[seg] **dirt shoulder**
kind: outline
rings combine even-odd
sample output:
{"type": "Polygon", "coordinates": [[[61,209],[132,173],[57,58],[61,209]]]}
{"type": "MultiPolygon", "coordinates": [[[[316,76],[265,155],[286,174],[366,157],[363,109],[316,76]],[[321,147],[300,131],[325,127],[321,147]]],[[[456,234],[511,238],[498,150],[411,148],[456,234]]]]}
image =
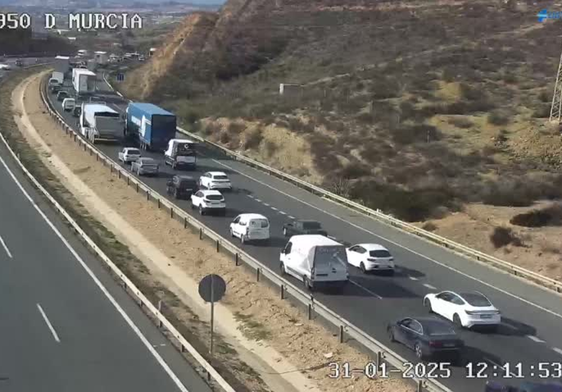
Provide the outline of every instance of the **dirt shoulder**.
{"type": "Polygon", "coordinates": [[[146,201],[114,176],[110,176],[107,169],[79,148],[44,111],[39,94],[39,77],[33,76],[27,81],[22,101],[23,85],[13,94],[16,111],[22,114],[24,106],[29,119],[25,115],[17,120],[27,139],[40,153],[44,162],[60,180],[85,206],[92,215],[110,229],[118,240],[129,246],[133,254],[141,260],[150,273],[144,277],[170,289],[184,302],[188,303],[192,313],[185,312],[177,316],[188,325],[193,335],[201,337],[208,336],[207,319],[208,315],[196,292],[196,281],[210,273],[218,273],[224,277],[228,285],[227,295],[216,309],[216,317],[221,338],[217,351],[220,360],[229,368],[253,391],[277,390],[281,391],[300,390],[342,391],[351,389],[355,391],[389,391],[400,392],[414,389],[397,379],[375,381],[364,378],[331,380],[327,363],[332,361],[349,362],[355,367],[360,368],[370,358],[347,345],[340,345],[334,335],[316,322],[307,320],[300,311],[289,303],[278,298],[278,293],[256,282],[254,277],[243,268],[235,266],[230,257],[217,253],[213,246],[204,241],[146,201]]]}

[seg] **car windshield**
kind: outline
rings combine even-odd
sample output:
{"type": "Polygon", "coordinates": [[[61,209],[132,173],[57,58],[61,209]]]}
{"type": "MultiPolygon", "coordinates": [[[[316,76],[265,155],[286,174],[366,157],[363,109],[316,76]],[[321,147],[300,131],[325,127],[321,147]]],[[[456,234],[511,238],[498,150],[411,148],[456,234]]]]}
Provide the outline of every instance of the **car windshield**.
{"type": "Polygon", "coordinates": [[[192,179],[180,179],[180,185],[181,187],[185,187],[194,186],[196,183],[196,181],[192,179]]]}
{"type": "Polygon", "coordinates": [[[136,155],[140,155],[140,151],[135,149],[130,149],[126,152],[128,152],[128,154],[136,155]]]}
{"type": "Polygon", "coordinates": [[[155,164],[155,161],[153,159],[149,158],[140,158],[140,162],[144,165],[150,165],[155,164]]]}
{"type": "Polygon", "coordinates": [[[216,175],[212,178],[215,180],[228,180],[228,177],[225,175],[216,175]]]}
{"type": "Polygon", "coordinates": [[[320,223],[313,221],[306,221],[302,223],[303,228],[306,229],[320,229],[321,227],[320,223]]]}
{"type": "Polygon", "coordinates": [[[386,250],[373,250],[369,252],[369,254],[370,256],[376,258],[386,258],[391,257],[391,254],[386,250]]]}
{"type": "Polygon", "coordinates": [[[252,219],[254,220],[250,220],[249,224],[251,227],[260,228],[266,228],[270,225],[269,224],[268,220],[264,219],[252,219]]]}
{"type": "Polygon", "coordinates": [[[223,197],[220,195],[208,195],[207,194],[206,199],[216,201],[223,200],[223,197]]]}
{"type": "Polygon", "coordinates": [[[447,324],[436,320],[434,321],[426,321],[422,323],[425,331],[427,335],[432,336],[454,335],[456,334],[453,328],[447,324]]]}
{"type": "Polygon", "coordinates": [[[477,307],[487,307],[492,306],[492,305],[488,299],[482,295],[477,293],[464,293],[460,295],[466,302],[472,306],[477,307]]]}

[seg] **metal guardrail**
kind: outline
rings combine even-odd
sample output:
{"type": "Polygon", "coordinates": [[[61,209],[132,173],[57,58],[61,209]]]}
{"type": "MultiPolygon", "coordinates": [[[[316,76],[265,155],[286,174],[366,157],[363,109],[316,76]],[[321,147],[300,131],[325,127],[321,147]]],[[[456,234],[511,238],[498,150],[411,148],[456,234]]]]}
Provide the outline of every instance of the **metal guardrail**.
{"type": "Polygon", "coordinates": [[[188,131],[178,126],[178,131],[194,139],[218,149],[226,155],[247,165],[258,169],[306,190],[314,194],[348,208],[361,213],[400,230],[406,233],[420,237],[425,240],[435,243],[452,251],[488,264],[496,268],[535,283],[557,293],[562,293],[562,282],[545,276],[458,243],[383,213],[379,210],[374,210],[354,201],[350,200],[276,169],[231,150],[188,131]]]}
{"type": "MultiPolygon", "coordinates": [[[[109,167],[110,173],[116,173],[119,178],[125,180],[127,184],[146,196],[147,201],[154,201],[159,209],[163,208],[169,211],[170,217],[183,223],[184,228],[190,227],[199,232],[199,237],[202,241],[205,237],[214,242],[217,252],[225,250],[233,256],[235,265],[245,264],[254,271],[257,281],[265,278],[279,288],[280,296],[284,300],[289,294],[308,309],[308,316],[310,320],[315,315],[319,316],[335,327],[339,332],[339,343],[344,343],[347,338],[354,340],[370,352],[374,354],[376,358],[375,364],[380,365],[382,361],[399,370],[404,371],[409,361],[393,351],[344,318],[316,299],[309,293],[305,292],[239,248],[231,242],[207,227],[201,222],[188,214],[176,205],[145,184],[88,142],[75,132],[51,106],[49,101],[44,95],[45,89],[41,88],[42,99],[50,114],[58,120],[66,132],[91,155],[95,155],[97,160],[101,160],[104,165],[109,167]]],[[[418,392],[454,392],[436,380],[416,377],[408,378],[415,384],[418,392]]]]}

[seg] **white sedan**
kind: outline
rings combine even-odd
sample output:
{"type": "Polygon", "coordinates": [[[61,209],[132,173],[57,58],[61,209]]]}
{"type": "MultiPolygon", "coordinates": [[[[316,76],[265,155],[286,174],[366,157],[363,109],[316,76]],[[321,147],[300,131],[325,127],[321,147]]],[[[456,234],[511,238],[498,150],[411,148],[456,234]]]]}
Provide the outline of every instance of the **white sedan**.
{"type": "Polygon", "coordinates": [[[445,291],[438,293],[429,294],[424,297],[424,306],[431,312],[438,314],[451,321],[459,327],[470,328],[477,326],[484,326],[497,327],[501,322],[501,313],[491,302],[488,298],[479,292],[461,293],[457,293],[450,291],[445,291]]]}
{"type": "Polygon", "coordinates": [[[225,200],[223,196],[219,191],[213,190],[200,190],[195,193],[191,195],[191,201],[193,209],[197,208],[202,216],[203,215],[208,212],[216,212],[224,215],[226,208],[225,200]]]}
{"type": "Polygon", "coordinates": [[[209,190],[223,190],[227,191],[232,190],[232,186],[230,181],[227,175],[223,172],[207,172],[200,176],[199,183],[200,188],[205,188],[209,190]]]}
{"type": "Polygon", "coordinates": [[[348,263],[361,269],[365,273],[373,271],[384,272],[391,275],[394,274],[395,266],[393,257],[387,249],[381,245],[377,244],[372,244],[365,243],[352,246],[346,250],[347,254],[348,263]]]}

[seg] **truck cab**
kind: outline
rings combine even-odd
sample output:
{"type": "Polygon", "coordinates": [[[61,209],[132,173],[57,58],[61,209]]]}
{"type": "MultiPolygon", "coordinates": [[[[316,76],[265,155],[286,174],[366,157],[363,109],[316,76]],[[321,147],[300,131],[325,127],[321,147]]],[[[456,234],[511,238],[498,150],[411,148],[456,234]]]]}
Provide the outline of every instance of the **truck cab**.
{"type": "Polygon", "coordinates": [[[196,169],[196,154],[195,147],[196,143],[187,139],[171,139],[165,152],[164,159],[165,164],[170,165],[173,169],[180,168],[187,168],[196,169]]]}

